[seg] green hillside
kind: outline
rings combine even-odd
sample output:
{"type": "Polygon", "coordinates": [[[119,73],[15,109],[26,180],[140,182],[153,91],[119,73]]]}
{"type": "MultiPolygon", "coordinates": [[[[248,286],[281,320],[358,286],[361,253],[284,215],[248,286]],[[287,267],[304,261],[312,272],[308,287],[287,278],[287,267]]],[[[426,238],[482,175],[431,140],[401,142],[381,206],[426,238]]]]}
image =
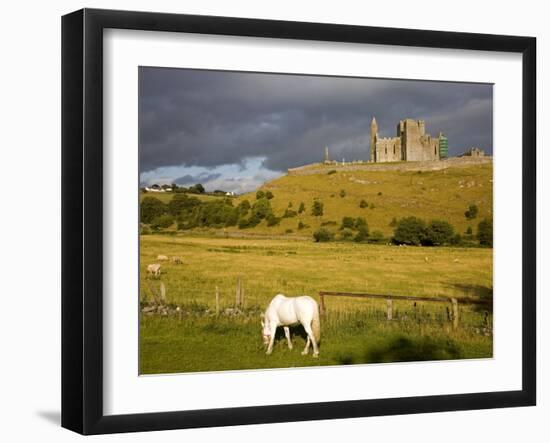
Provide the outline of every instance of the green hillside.
{"type": "MultiPolygon", "coordinates": [[[[371,231],[378,230],[389,237],[393,232],[392,220],[408,216],[415,216],[427,220],[442,219],[451,223],[459,234],[463,234],[469,226],[476,233],[478,222],[485,217],[492,218],[493,192],[493,168],[492,162],[455,166],[440,170],[371,170],[365,168],[351,171],[328,167],[317,169],[315,174],[286,175],[263,185],[260,190],[273,192],[274,198],[270,200],[275,216],[282,216],[291,203],[291,209],[298,211],[301,202],[305,203],[305,211],[292,218],[283,218],[278,226],[268,227],[265,220],[258,226],[240,231],[265,234],[309,235],[323,224],[330,229],[337,230],[344,216],[365,218],[371,231]],[[317,217],[310,215],[314,199],[320,200],[324,206],[323,216],[317,217]],[[476,218],[468,220],[464,214],[470,204],[478,205],[479,212],[476,218]],[[309,227],[297,230],[300,221],[309,227]],[[362,200],[366,201],[367,207],[359,207],[362,200]],[[333,221],[338,225],[326,223],[333,221]]],[[[256,197],[254,192],[235,199],[235,205],[246,198],[253,204],[256,197]]],[[[230,227],[227,231],[239,231],[237,227],[230,227]]]]}

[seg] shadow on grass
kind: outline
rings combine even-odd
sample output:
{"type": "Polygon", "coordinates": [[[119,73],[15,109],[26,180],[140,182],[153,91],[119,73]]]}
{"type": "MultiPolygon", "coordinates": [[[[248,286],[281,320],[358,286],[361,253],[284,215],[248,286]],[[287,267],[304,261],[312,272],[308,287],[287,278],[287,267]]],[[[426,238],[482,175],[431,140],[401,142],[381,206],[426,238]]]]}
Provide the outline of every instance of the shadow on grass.
{"type": "Polygon", "coordinates": [[[462,358],[462,353],[458,345],[452,341],[447,339],[435,339],[428,337],[414,338],[410,338],[403,336],[399,336],[392,339],[371,347],[358,354],[351,353],[341,354],[336,357],[337,363],[343,365],[375,363],[406,362],[444,360],[458,359],[462,358]]]}
{"type": "Polygon", "coordinates": [[[453,284],[449,286],[455,290],[460,292],[460,295],[479,299],[487,304],[481,305],[473,305],[472,309],[477,312],[492,312],[493,300],[493,288],[481,285],[471,284],[453,284]]]}

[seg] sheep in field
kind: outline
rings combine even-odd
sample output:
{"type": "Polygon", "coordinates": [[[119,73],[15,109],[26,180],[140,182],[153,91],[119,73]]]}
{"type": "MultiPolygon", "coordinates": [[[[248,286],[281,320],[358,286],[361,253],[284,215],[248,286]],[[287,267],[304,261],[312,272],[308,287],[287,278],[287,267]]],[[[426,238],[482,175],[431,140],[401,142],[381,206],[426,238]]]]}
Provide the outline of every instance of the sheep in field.
{"type": "Polygon", "coordinates": [[[172,257],[171,259],[174,264],[183,264],[183,260],[179,257],[172,257]]]}
{"type": "Polygon", "coordinates": [[[161,271],[161,265],[159,264],[149,264],[147,267],[147,273],[153,277],[160,277],[161,271]]]}
{"type": "Polygon", "coordinates": [[[158,255],[157,258],[158,261],[167,261],[168,259],[169,258],[165,255],[158,255]]]}

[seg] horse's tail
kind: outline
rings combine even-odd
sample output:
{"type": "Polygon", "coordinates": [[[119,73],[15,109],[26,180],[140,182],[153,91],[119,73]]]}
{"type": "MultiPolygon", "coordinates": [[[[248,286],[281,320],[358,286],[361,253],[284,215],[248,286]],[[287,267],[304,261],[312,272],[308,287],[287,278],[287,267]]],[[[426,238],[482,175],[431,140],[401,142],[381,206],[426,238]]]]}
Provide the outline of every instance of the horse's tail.
{"type": "Polygon", "coordinates": [[[317,344],[321,343],[320,342],[321,336],[321,332],[320,319],[318,306],[317,305],[313,315],[311,326],[314,338],[315,338],[317,344]]]}

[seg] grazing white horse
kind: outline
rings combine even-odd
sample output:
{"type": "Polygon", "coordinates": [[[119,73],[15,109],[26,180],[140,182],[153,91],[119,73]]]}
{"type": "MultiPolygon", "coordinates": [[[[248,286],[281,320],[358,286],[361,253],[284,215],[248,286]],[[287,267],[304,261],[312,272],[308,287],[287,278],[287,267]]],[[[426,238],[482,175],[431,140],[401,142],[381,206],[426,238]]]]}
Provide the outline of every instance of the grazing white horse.
{"type": "Polygon", "coordinates": [[[313,357],[318,357],[319,353],[318,347],[320,339],[320,327],[319,310],[317,302],[309,296],[287,297],[279,293],[273,298],[265,312],[262,316],[262,331],[264,343],[267,347],[267,355],[272,353],[277,326],[283,326],[289,349],[292,349],[289,326],[301,323],[307,334],[307,343],[301,355],[307,355],[309,351],[310,343],[313,345],[313,357]]]}

